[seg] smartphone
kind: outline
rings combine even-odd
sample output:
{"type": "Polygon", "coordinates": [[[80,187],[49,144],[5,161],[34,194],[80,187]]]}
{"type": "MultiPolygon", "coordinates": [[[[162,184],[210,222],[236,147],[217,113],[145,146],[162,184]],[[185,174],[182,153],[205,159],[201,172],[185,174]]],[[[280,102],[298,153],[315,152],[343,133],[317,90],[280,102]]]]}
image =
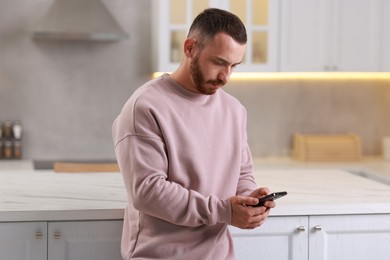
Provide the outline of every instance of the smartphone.
{"type": "Polygon", "coordinates": [[[259,202],[258,204],[253,207],[256,207],[263,206],[263,205],[265,201],[274,200],[284,196],[288,194],[287,193],[286,191],[281,191],[283,192],[277,192],[271,193],[261,198],[259,198],[259,202]]]}

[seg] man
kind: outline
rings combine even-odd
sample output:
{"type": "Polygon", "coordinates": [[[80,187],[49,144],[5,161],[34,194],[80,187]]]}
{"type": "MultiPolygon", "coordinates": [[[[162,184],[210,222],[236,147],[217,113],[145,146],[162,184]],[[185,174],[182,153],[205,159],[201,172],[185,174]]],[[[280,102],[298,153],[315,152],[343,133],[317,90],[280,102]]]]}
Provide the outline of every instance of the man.
{"type": "Polygon", "coordinates": [[[234,253],[232,239],[228,229],[228,224],[241,228],[250,229],[260,226],[267,218],[270,209],[276,206],[271,200],[262,207],[253,207],[261,197],[269,193],[267,188],[257,188],[252,173],[252,160],[246,137],[246,110],[238,101],[220,88],[227,83],[233,70],[243,59],[247,40],[245,27],[237,16],[219,9],[207,9],[194,20],[183,46],[184,58],[178,69],[170,75],[166,74],[143,85],[130,98],[113,124],[113,135],[116,155],[124,180],[128,195],[128,205],[125,211],[122,244],[122,256],[126,259],[234,259],[234,253]]]}

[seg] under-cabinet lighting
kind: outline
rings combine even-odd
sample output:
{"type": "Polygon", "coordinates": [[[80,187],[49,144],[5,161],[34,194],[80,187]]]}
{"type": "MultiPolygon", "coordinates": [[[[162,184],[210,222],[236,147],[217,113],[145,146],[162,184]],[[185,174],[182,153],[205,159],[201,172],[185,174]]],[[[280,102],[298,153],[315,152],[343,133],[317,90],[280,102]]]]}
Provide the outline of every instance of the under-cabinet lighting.
{"type": "MultiPolygon", "coordinates": [[[[365,79],[369,80],[376,79],[390,80],[390,72],[235,72],[230,76],[231,80],[263,80],[274,79],[278,80],[289,79],[331,79],[342,79],[346,80],[351,79],[365,79]]],[[[153,78],[160,76],[166,72],[153,72],[153,78]]]]}

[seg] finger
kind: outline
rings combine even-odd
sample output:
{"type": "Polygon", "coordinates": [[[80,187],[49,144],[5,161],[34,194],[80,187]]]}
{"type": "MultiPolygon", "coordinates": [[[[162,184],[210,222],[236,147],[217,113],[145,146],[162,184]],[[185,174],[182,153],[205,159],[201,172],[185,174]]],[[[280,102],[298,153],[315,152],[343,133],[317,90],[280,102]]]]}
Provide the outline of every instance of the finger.
{"type": "Polygon", "coordinates": [[[263,219],[262,221],[256,221],[249,223],[246,225],[241,228],[243,229],[252,229],[256,228],[260,226],[264,223],[263,219]]]}
{"type": "Polygon", "coordinates": [[[273,201],[266,201],[263,205],[268,208],[274,208],[276,205],[277,204],[273,201]]]}
{"type": "Polygon", "coordinates": [[[258,203],[258,199],[257,198],[249,197],[242,197],[242,203],[240,203],[246,206],[253,206],[257,204],[258,203]]]}
{"type": "Polygon", "coordinates": [[[261,187],[259,190],[261,195],[265,195],[269,194],[270,191],[268,187],[261,187]]]}
{"type": "Polygon", "coordinates": [[[265,223],[266,220],[268,216],[268,214],[261,214],[252,218],[250,223],[249,223],[248,227],[256,227],[260,226],[264,223],[265,223]]]}
{"type": "Polygon", "coordinates": [[[263,187],[256,189],[252,194],[252,196],[259,198],[264,196],[268,194],[269,193],[269,189],[265,187],[263,187]]]}
{"type": "Polygon", "coordinates": [[[234,196],[232,197],[231,198],[231,202],[237,205],[241,205],[245,204],[246,198],[247,197],[241,196],[234,196]]]}

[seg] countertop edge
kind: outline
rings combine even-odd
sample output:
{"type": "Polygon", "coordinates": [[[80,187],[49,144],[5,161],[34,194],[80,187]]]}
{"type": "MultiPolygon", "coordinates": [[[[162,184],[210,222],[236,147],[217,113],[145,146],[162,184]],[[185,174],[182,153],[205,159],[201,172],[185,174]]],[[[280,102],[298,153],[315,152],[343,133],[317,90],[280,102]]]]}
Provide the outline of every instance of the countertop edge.
{"type": "Polygon", "coordinates": [[[358,207],[353,204],[345,204],[323,205],[320,204],[316,205],[294,205],[288,206],[286,205],[278,206],[274,209],[271,209],[270,216],[313,216],[336,215],[360,215],[383,214],[390,214],[390,203],[364,203],[358,207]]]}
{"type": "Polygon", "coordinates": [[[93,209],[83,210],[77,209],[79,210],[42,210],[20,211],[4,211],[0,212],[0,222],[21,222],[42,221],[46,222],[55,221],[88,221],[111,220],[123,220],[124,214],[124,209],[93,209]]]}

